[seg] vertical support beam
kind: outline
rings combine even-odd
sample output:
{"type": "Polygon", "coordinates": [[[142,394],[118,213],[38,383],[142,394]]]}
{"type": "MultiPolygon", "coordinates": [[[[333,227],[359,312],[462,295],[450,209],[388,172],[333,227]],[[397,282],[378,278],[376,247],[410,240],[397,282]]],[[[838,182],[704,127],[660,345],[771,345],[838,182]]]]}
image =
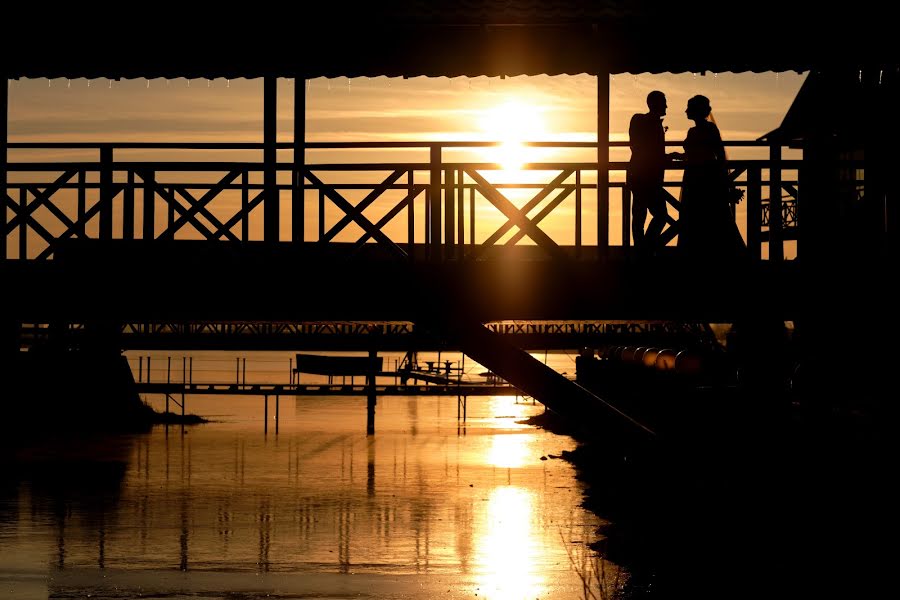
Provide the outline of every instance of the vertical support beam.
{"type": "Polygon", "coordinates": [[[433,261],[441,261],[441,250],[441,147],[437,144],[430,144],[430,181],[429,185],[430,191],[427,227],[429,231],[428,250],[429,259],[433,261]]]}
{"type": "Polygon", "coordinates": [[[268,433],[268,395],[264,395],[264,433],[268,433]]]}
{"type": "Polygon", "coordinates": [[[761,167],[755,166],[748,167],[747,178],[747,244],[750,256],[757,260],[761,259],[762,254],[761,241],[762,214],[761,211],[761,190],[762,186],[761,171],[761,167]]]}
{"type": "Polygon", "coordinates": [[[275,415],[275,434],[277,435],[279,432],[280,405],[280,395],[276,394],[275,415]]]}
{"type": "Polygon", "coordinates": [[[127,184],[123,192],[123,231],[122,235],[124,240],[134,240],[134,222],[135,212],[134,189],[134,171],[129,171],[127,175],[127,184]]]}
{"type": "Polygon", "coordinates": [[[452,258],[455,253],[455,188],[454,171],[450,169],[444,169],[444,179],[446,187],[444,198],[444,239],[446,249],[444,255],[446,259],[452,258]]]}
{"type": "Polygon", "coordinates": [[[3,204],[0,208],[0,212],[2,212],[2,221],[0,221],[0,231],[2,231],[2,239],[0,239],[0,260],[5,260],[8,256],[7,243],[8,235],[6,231],[7,219],[7,210],[5,204],[6,200],[8,176],[7,173],[8,168],[7,164],[8,134],[8,91],[9,87],[8,80],[6,73],[0,73],[2,80],[0,84],[0,194],[3,194],[3,204]]]}
{"type": "Polygon", "coordinates": [[[325,214],[326,200],[324,191],[320,189],[318,196],[318,241],[322,242],[325,236],[325,214]]]}
{"type": "Polygon", "coordinates": [[[458,217],[457,231],[457,258],[461,261],[464,257],[465,231],[465,204],[464,171],[460,169],[456,171],[458,176],[457,187],[458,217]]]}
{"type": "Polygon", "coordinates": [[[407,185],[407,194],[410,198],[407,208],[407,226],[408,248],[408,254],[411,262],[414,260],[415,226],[415,198],[412,196],[414,188],[414,172],[411,168],[408,172],[407,185]]]}
{"type": "Polygon", "coordinates": [[[306,83],[305,77],[295,77],[294,94],[294,161],[292,203],[292,242],[301,243],[305,241],[305,193],[304,189],[305,179],[304,175],[305,169],[305,141],[306,83]]]}
{"type": "Polygon", "coordinates": [[[77,207],[77,222],[82,224],[77,228],[79,236],[82,238],[86,238],[84,218],[86,211],[86,196],[87,192],[86,185],[86,169],[81,169],[78,173],[77,207]]]}
{"type": "Polygon", "coordinates": [[[476,244],[475,231],[475,187],[470,188],[469,201],[469,214],[470,236],[470,243],[474,250],[476,244]]]}
{"type": "MultiPolygon", "coordinates": [[[[166,231],[171,231],[173,228],[175,217],[175,210],[173,202],[178,201],[175,197],[174,189],[170,187],[168,191],[169,191],[169,196],[173,201],[167,203],[167,222],[166,231]]],[[[172,238],[174,239],[174,234],[172,234],[172,238]]]]}
{"type": "Polygon", "coordinates": [[[264,182],[263,239],[267,242],[279,242],[280,221],[279,198],[277,183],[277,121],[276,117],[277,109],[277,77],[267,76],[264,79],[264,94],[263,136],[264,140],[263,157],[264,182]]]}
{"type": "Polygon", "coordinates": [[[782,215],[781,148],[780,143],[774,143],[770,148],[770,199],[769,222],[769,261],[782,261],[784,257],[782,228],[782,215]]]}
{"type": "Polygon", "coordinates": [[[100,148],[100,202],[101,206],[99,210],[99,239],[104,240],[111,240],[113,236],[113,153],[112,146],[103,144],[100,148]]]}
{"type": "MultiPolygon", "coordinates": [[[[375,431],[375,410],[377,399],[376,400],[375,382],[376,376],[374,371],[366,375],[367,399],[367,435],[374,435],[375,431]]],[[[368,356],[373,359],[377,358],[377,350],[369,350],[368,356]]]]}
{"type": "Polygon", "coordinates": [[[582,192],[581,171],[579,168],[575,173],[575,248],[576,258],[581,257],[582,237],[582,192]]]}
{"type": "Polygon", "coordinates": [[[597,132],[598,138],[597,175],[597,201],[598,205],[597,214],[597,235],[598,257],[604,257],[608,254],[609,243],[609,132],[610,109],[609,102],[610,92],[609,73],[605,70],[597,75],[597,132]]]}
{"type": "Polygon", "coordinates": [[[18,229],[19,231],[19,255],[18,257],[21,261],[27,259],[27,243],[28,231],[27,227],[28,221],[24,218],[27,208],[27,199],[28,193],[26,188],[22,187],[20,190],[20,197],[19,201],[20,209],[20,213],[23,217],[20,221],[18,229]]]}
{"type": "Polygon", "coordinates": [[[241,209],[242,213],[241,218],[241,238],[243,242],[247,242],[249,239],[249,217],[248,213],[249,199],[249,179],[250,177],[249,170],[244,170],[242,176],[242,184],[241,209]]]}
{"type": "Polygon", "coordinates": [[[155,172],[151,170],[144,172],[143,176],[144,184],[142,239],[149,241],[155,239],[155,172]]]}

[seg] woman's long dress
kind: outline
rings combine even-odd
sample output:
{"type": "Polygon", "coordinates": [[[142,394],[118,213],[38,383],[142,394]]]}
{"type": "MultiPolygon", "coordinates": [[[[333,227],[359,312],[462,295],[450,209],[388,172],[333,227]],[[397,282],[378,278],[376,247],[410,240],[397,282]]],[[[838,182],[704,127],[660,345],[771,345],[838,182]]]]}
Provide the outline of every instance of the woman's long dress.
{"type": "Polygon", "coordinates": [[[730,182],[728,176],[723,144],[717,127],[713,122],[704,121],[691,128],[684,142],[685,162],[680,212],[678,248],[690,259],[719,261],[736,259],[745,255],[746,246],[735,223],[729,200],[730,182]]]}

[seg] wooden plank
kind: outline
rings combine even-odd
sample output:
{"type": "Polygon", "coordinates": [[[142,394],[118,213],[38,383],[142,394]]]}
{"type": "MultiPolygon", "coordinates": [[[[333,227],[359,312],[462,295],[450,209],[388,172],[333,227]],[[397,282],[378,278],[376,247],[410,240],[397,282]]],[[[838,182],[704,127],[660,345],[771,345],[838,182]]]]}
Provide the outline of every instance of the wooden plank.
{"type": "MultiPolygon", "coordinates": [[[[362,213],[369,206],[384,193],[387,188],[392,185],[403,175],[405,171],[398,170],[393,172],[387,177],[358,203],[351,212],[347,213],[333,226],[329,230],[321,241],[330,241],[352,221],[358,216],[365,218],[362,213]]],[[[348,201],[348,205],[352,206],[348,201]]]]}
{"type": "MultiPolygon", "coordinates": [[[[528,213],[541,202],[555,189],[559,188],[566,179],[572,174],[573,170],[562,170],[552,181],[544,185],[540,191],[520,209],[521,213],[527,216],[528,213]]],[[[472,260],[479,258],[487,248],[494,244],[516,224],[509,217],[507,221],[492,234],[480,245],[472,250],[469,257],[472,260]]]]}
{"type": "MultiPolygon", "coordinates": [[[[555,208],[573,192],[575,188],[564,188],[559,191],[556,197],[551,200],[531,221],[536,225],[552,212],[555,208]]],[[[506,245],[514,245],[524,237],[525,233],[520,230],[509,239],[506,243],[506,245]]]]}
{"type": "Polygon", "coordinates": [[[518,209],[502,194],[487,182],[481,174],[474,170],[466,172],[479,187],[479,191],[506,216],[512,222],[527,233],[535,242],[551,256],[559,260],[563,263],[568,262],[568,257],[550,237],[530,221],[524,213],[518,209]]]}

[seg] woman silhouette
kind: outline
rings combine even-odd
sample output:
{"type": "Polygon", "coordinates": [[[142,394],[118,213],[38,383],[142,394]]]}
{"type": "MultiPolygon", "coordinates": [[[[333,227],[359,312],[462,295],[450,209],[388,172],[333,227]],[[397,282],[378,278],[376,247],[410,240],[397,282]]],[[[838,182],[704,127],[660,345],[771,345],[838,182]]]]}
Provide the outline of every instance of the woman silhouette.
{"type": "Polygon", "coordinates": [[[682,187],[678,247],[688,258],[710,260],[733,259],[744,255],[746,247],[735,223],[730,203],[732,185],[728,176],[726,155],[718,127],[711,119],[711,110],[709,98],[698,94],[687,101],[686,116],[696,124],[689,129],[683,145],[685,166],[682,187]]]}

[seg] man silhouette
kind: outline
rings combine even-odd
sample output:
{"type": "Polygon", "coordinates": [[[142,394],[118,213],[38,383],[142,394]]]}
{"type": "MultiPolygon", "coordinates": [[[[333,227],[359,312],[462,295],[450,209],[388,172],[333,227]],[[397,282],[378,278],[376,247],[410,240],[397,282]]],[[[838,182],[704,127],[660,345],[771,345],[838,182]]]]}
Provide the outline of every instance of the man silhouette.
{"type": "Polygon", "coordinates": [[[648,93],[647,100],[648,112],[633,115],[629,127],[629,143],[632,153],[626,175],[626,183],[632,193],[632,234],[635,248],[645,253],[651,253],[658,247],[667,212],[665,194],[663,187],[665,166],[670,159],[678,157],[678,153],[665,154],[665,129],[662,124],[662,118],[666,115],[667,101],[663,92],[655,90],[648,93]],[[648,211],[652,217],[645,233],[644,228],[648,211]]]}

